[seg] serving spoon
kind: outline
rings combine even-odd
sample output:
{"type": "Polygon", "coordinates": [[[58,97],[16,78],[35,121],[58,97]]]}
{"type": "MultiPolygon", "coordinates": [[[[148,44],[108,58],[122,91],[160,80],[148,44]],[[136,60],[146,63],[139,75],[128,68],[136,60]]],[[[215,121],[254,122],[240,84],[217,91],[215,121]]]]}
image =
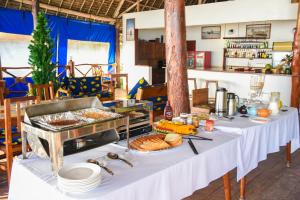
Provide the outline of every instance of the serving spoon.
{"type": "Polygon", "coordinates": [[[129,165],[129,166],[133,167],[133,164],[128,161],[124,159],[119,157],[119,155],[115,153],[109,152],[108,154],[107,152],[107,157],[114,160],[118,160],[117,159],[122,161],[129,165]]]}
{"type": "Polygon", "coordinates": [[[88,159],[87,162],[89,163],[96,164],[97,165],[103,169],[111,175],[114,175],[113,171],[106,167],[102,164],[101,164],[96,160],[92,159],[88,159]]]}

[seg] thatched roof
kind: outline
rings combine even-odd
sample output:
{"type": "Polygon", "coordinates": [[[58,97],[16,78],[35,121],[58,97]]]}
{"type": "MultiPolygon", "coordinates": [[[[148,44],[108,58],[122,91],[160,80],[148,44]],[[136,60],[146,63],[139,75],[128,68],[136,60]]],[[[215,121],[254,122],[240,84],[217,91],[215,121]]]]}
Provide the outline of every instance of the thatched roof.
{"type": "MultiPolygon", "coordinates": [[[[113,24],[117,19],[121,18],[123,13],[131,12],[135,12],[137,9],[137,0],[40,0],[40,6],[42,10],[49,14],[78,19],[85,20],[90,20],[100,22],[109,23],[113,24]]],[[[10,8],[24,10],[31,10],[31,0],[0,0],[0,7],[10,8]]],[[[140,11],[145,11],[164,8],[164,0],[140,0],[140,11]]],[[[195,5],[199,3],[209,3],[219,1],[227,1],[225,0],[186,0],[186,5],[195,5]]]]}

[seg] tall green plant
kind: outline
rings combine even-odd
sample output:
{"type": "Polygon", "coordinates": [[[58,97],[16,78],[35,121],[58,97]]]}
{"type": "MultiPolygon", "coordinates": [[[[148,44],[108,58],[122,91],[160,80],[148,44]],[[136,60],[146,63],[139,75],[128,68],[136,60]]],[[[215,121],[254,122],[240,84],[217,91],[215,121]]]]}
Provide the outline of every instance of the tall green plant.
{"type": "Polygon", "coordinates": [[[54,54],[53,49],[54,45],[52,40],[50,36],[50,30],[48,27],[48,23],[43,11],[38,14],[37,24],[36,28],[33,33],[33,38],[28,48],[29,48],[30,52],[28,64],[33,68],[32,74],[32,78],[35,84],[46,84],[50,81],[54,82],[56,77],[55,64],[51,62],[51,60],[54,54]]]}

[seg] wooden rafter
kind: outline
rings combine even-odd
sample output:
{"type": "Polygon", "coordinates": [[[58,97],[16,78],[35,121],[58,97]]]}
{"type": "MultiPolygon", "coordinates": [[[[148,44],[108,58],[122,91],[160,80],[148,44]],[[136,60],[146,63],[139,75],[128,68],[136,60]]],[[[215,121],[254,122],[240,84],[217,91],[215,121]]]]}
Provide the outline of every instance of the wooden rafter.
{"type": "MultiPolygon", "coordinates": [[[[57,11],[59,10],[60,12],[85,18],[95,20],[107,22],[113,22],[113,24],[116,20],[112,18],[108,17],[103,17],[91,14],[80,12],[64,8],[61,8],[54,6],[42,3],[40,3],[40,7],[44,9],[52,10],[53,11],[57,11]]],[[[20,3],[23,2],[24,4],[31,5],[32,3],[32,1],[30,0],[13,0],[20,3]]]]}
{"type": "Polygon", "coordinates": [[[86,2],[86,0],[84,0],[81,6],[79,11],[81,12],[86,2]]]}
{"type": "Polygon", "coordinates": [[[151,6],[153,7],[155,4],[157,0],[154,0],[151,6]]]}
{"type": "Polygon", "coordinates": [[[6,0],[5,7],[6,8],[8,4],[8,0],[6,0]]]}
{"type": "Polygon", "coordinates": [[[90,13],[92,7],[93,7],[95,0],[93,0],[88,10],[88,13],[90,13]]]}
{"type": "MultiPolygon", "coordinates": [[[[154,9],[159,9],[159,7],[154,7],[140,3],[139,2],[140,6],[143,6],[147,8],[154,9]]],[[[135,3],[138,1],[126,0],[127,2],[131,3],[135,3]]],[[[164,1],[165,0],[163,0],[163,1],[164,1]]],[[[138,7],[138,4],[137,5],[138,7]]]]}
{"type": "Polygon", "coordinates": [[[122,17],[123,15],[124,14],[128,12],[134,8],[139,2],[143,1],[144,0],[140,0],[136,2],[129,7],[118,16],[118,18],[122,17]]]}
{"type": "Polygon", "coordinates": [[[104,0],[102,0],[101,4],[98,9],[97,12],[96,16],[97,14],[98,16],[100,12],[104,2],[104,0]]]}
{"type": "Polygon", "coordinates": [[[113,17],[115,18],[119,15],[121,7],[122,7],[125,1],[126,0],[120,0],[120,1],[114,13],[113,17]]]}
{"type": "Polygon", "coordinates": [[[111,2],[105,14],[106,17],[108,13],[114,1],[115,0],[111,0],[111,2]]]}
{"type": "Polygon", "coordinates": [[[147,0],[143,7],[142,8],[142,12],[144,10],[146,5],[148,4],[149,0],[147,0]]]}
{"type": "Polygon", "coordinates": [[[164,2],[164,0],[162,0],[160,5],[159,8],[161,8],[163,6],[164,2]]]}

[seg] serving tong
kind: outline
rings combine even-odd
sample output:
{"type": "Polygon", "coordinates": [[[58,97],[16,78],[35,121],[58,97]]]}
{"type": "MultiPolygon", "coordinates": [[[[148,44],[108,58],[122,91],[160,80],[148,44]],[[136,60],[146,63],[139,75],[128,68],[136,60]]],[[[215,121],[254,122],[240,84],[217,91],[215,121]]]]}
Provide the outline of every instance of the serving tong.
{"type": "Polygon", "coordinates": [[[200,140],[213,141],[213,139],[200,136],[194,135],[187,135],[182,137],[184,138],[182,139],[195,140],[200,140]]]}

